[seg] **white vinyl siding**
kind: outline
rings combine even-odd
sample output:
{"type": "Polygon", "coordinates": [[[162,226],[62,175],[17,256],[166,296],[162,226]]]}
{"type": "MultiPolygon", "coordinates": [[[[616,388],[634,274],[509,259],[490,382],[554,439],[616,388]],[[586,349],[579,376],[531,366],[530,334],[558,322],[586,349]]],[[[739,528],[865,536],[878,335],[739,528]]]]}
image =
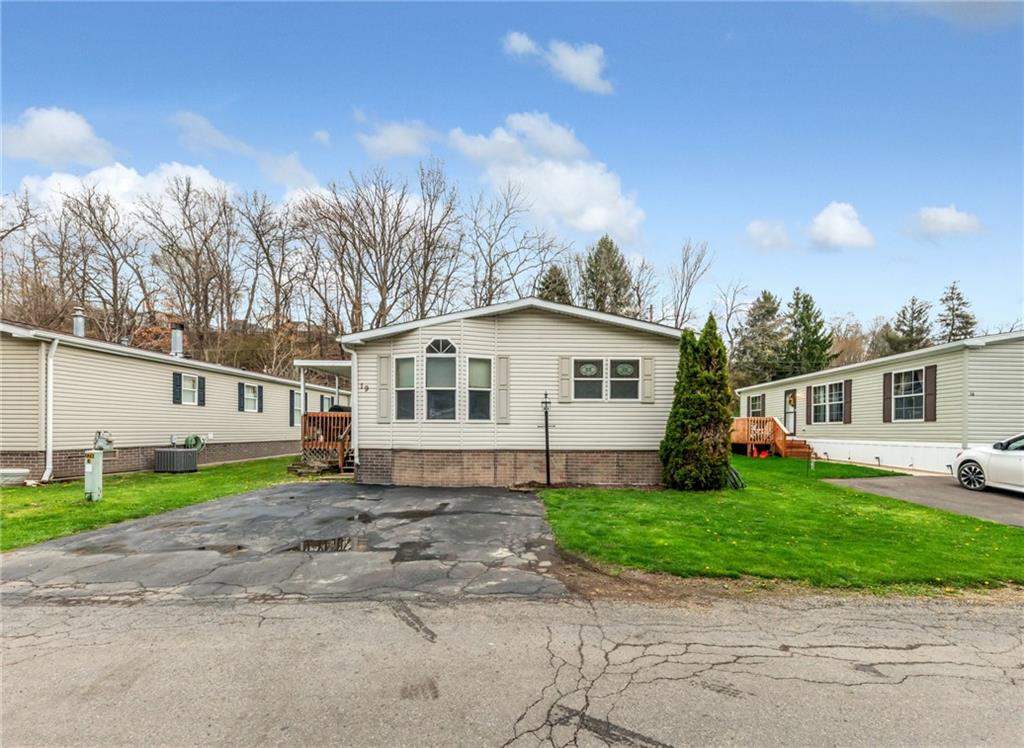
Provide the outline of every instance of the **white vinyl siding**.
{"type": "Polygon", "coordinates": [[[24,450],[31,451],[45,448],[45,359],[47,346],[35,341],[16,340],[6,336],[0,337],[0,448],[13,451],[24,450]]]}
{"type": "MultiPolygon", "coordinates": [[[[195,370],[194,374],[205,377],[205,407],[178,407],[171,404],[171,381],[174,370],[189,374],[187,361],[161,363],[75,348],[62,343],[58,349],[55,382],[54,449],[86,449],[92,444],[95,430],[111,431],[115,447],[166,445],[172,434],[180,436],[195,433],[205,436],[212,432],[214,443],[292,440],[297,438],[296,430],[289,427],[289,390],[298,390],[294,384],[264,382],[264,409],[261,414],[238,411],[238,374],[195,370]]],[[[334,390],[307,384],[309,398],[334,390]]]]}
{"type": "MultiPolygon", "coordinates": [[[[858,369],[841,372],[825,370],[817,376],[759,385],[750,389],[765,394],[765,416],[784,418],[784,392],[796,389],[796,437],[811,439],[878,440],[908,442],[960,442],[963,429],[965,380],[964,349],[934,352],[925,351],[911,361],[904,362],[898,366],[884,360],[858,369]],[[934,422],[910,421],[883,423],[883,375],[898,369],[921,368],[936,364],[936,418],[934,422]],[[849,405],[851,418],[848,423],[806,423],[806,387],[839,383],[846,379],[852,380],[852,401],[849,405]]],[[[746,391],[740,391],[740,401],[746,409],[746,391]]]]}
{"type": "Polygon", "coordinates": [[[967,419],[968,441],[972,444],[990,444],[1024,430],[1024,339],[997,343],[967,351],[968,386],[967,391],[968,415],[967,419]]]}
{"type": "Polygon", "coordinates": [[[358,396],[360,447],[430,449],[543,449],[543,414],[540,403],[546,392],[551,399],[552,448],[590,450],[651,450],[659,447],[672,399],[679,345],[675,339],[540,310],[523,310],[495,316],[466,319],[425,327],[357,346],[360,385],[369,388],[358,396]],[[456,348],[456,421],[426,420],[424,403],[418,401],[416,421],[377,423],[376,415],[377,355],[414,356],[417,360],[417,392],[425,390],[423,367],[426,347],[434,338],[448,338],[456,348]],[[608,400],[557,402],[558,368],[560,357],[642,360],[650,359],[654,401],[608,400]],[[468,358],[508,356],[509,388],[509,423],[468,419],[468,358]]]}

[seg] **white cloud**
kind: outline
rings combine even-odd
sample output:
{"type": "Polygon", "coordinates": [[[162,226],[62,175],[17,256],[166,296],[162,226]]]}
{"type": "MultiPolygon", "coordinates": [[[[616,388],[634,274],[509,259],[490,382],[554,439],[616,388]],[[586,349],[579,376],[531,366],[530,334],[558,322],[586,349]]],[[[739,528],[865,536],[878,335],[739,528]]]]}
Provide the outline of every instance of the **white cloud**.
{"type": "Polygon", "coordinates": [[[875,242],[873,235],[861,222],[855,208],[849,203],[832,201],[813,219],[810,229],[810,236],[813,242],[822,247],[838,248],[843,247],[872,247],[875,242]]]}
{"type": "Polygon", "coordinates": [[[193,112],[183,111],[175,114],[170,121],[179,128],[179,135],[186,148],[195,151],[223,151],[236,154],[256,162],[265,176],[270,180],[283,186],[288,190],[296,190],[317,185],[316,177],[303,166],[296,152],[282,156],[259,150],[240,140],[232,137],[219,130],[207,118],[193,112]]]}
{"type": "Polygon", "coordinates": [[[89,166],[99,166],[112,161],[112,147],[108,142],[98,137],[87,120],[76,112],[55,108],[28,108],[21,114],[16,124],[3,124],[2,133],[4,157],[32,160],[47,166],[78,164],[89,166]]]}
{"type": "Polygon", "coordinates": [[[26,192],[34,203],[46,205],[60,205],[65,195],[73,195],[85,186],[95,187],[99,192],[108,194],[117,202],[129,208],[144,196],[159,196],[172,178],[190,178],[196,187],[213,190],[221,188],[231,192],[231,186],[214,176],[205,167],[187,165],[175,162],[161,164],[152,171],[142,174],[133,168],[117,163],[96,169],[82,176],[61,172],[54,172],[47,176],[27,176],[22,179],[19,192],[26,192]]]}
{"type": "Polygon", "coordinates": [[[428,150],[428,143],[436,137],[435,133],[423,123],[419,121],[409,121],[405,122],[386,122],[375,127],[373,133],[357,133],[356,138],[373,159],[386,159],[395,157],[425,155],[428,150]]]}
{"type": "Polygon", "coordinates": [[[611,94],[614,90],[613,84],[604,77],[605,61],[604,49],[599,45],[591,43],[573,44],[559,40],[552,40],[544,50],[525,33],[512,31],[503,36],[503,48],[506,54],[519,57],[540,56],[556,76],[582,90],[602,94],[611,94]]]}
{"type": "Polygon", "coordinates": [[[783,222],[774,220],[757,220],[750,221],[746,228],[746,233],[749,240],[756,246],[763,249],[776,249],[789,247],[789,239],[783,222]]]}
{"type": "Polygon", "coordinates": [[[919,233],[927,237],[935,238],[947,235],[975,233],[981,230],[981,224],[977,216],[957,209],[955,205],[951,204],[945,207],[925,207],[920,209],[917,216],[919,233]]]}
{"type": "Polygon", "coordinates": [[[327,146],[331,145],[331,136],[328,130],[322,129],[318,129],[313,132],[312,135],[313,140],[322,145],[327,146]]]}
{"type": "Polygon", "coordinates": [[[449,141],[453,148],[482,167],[486,179],[497,189],[509,183],[520,186],[537,220],[555,227],[565,227],[588,234],[609,233],[626,242],[636,239],[644,214],[632,197],[624,194],[619,177],[604,164],[592,158],[585,145],[578,140],[572,130],[551,121],[546,113],[519,113],[507,116],[504,126],[497,127],[489,134],[468,134],[458,127],[449,133],[449,141]]]}
{"type": "Polygon", "coordinates": [[[509,31],[503,39],[503,48],[506,54],[515,55],[527,55],[538,54],[540,51],[536,44],[527,34],[521,32],[509,31]]]}

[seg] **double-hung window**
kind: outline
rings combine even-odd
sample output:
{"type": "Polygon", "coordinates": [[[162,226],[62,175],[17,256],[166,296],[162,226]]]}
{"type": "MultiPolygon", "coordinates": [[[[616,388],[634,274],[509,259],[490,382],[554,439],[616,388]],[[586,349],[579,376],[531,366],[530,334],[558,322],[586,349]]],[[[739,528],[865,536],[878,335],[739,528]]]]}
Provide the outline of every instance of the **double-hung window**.
{"type": "Polygon", "coordinates": [[[812,422],[816,424],[833,423],[842,423],[844,419],[844,386],[842,381],[825,385],[815,385],[812,389],[812,422]]]}
{"type": "Polygon", "coordinates": [[[198,375],[181,374],[181,404],[186,405],[197,405],[198,399],[198,375]]]}
{"type": "Polygon", "coordinates": [[[411,357],[395,358],[395,420],[414,420],[416,416],[415,363],[415,358],[411,357]]]}
{"type": "Polygon", "coordinates": [[[640,363],[638,359],[610,359],[609,364],[609,397],[613,400],[640,400],[640,363]]]}
{"type": "Polygon", "coordinates": [[[893,373],[892,389],[893,409],[892,421],[919,421],[924,420],[924,368],[910,370],[893,373]]]}
{"type": "Polygon", "coordinates": [[[579,400],[594,399],[598,400],[603,399],[604,363],[603,359],[574,359],[572,363],[573,369],[573,398],[579,400]]]}
{"type": "Polygon", "coordinates": [[[291,391],[292,423],[297,426],[301,426],[303,410],[300,393],[295,391],[291,391]]]}
{"type": "Polygon", "coordinates": [[[253,384],[244,384],[244,412],[258,412],[259,404],[258,386],[253,384]]]}
{"type": "Polygon", "coordinates": [[[427,347],[425,379],[426,389],[426,419],[431,420],[456,420],[456,347],[446,339],[438,339],[431,342],[427,347]]]}
{"type": "Polygon", "coordinates": [[[749,402],[749,411],[748,416],[753,417],[763,417],[765,414],[765,394],[751,396],[749,402]]]}
{"type": "Polygon", "coordinates": [[[490,359],[469,357],[468,362],[468,396],[467,401],[468,419],[488,421],[491,419],[492,363],[490,359]]]}

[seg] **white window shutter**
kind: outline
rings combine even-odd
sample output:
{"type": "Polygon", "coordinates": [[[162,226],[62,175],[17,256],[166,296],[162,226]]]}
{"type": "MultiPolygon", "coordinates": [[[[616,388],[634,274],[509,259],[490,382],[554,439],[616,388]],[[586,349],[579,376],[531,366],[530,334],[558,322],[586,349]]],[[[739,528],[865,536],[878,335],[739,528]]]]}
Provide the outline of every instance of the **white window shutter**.
{"type": "Polygon", "coordinates": [[[654,357],[644,357],[641,361],[641,401],[647,403],[651,403],[655,402],[654,357]]]}
{"type": "Polygon", "coordinates": [[[571,357],[559,357],[559,364],[558,397],[558,402],[571,402],[571,388],[572,384],[571,375],[571,357]]]}
{"type": "Polygon", "coordinates": [[[377,404],[378,411],[377,418],[378,423],[389,423],[391,419],[391,399],[390,395],[391,387],[391,375],[392,359],[390,355],[378,355],[378,371],[377,404]]]}
{"type": "Polygon", "coordinates": [[[499,424],[505,424],[510,423],[510,394],[509,355],[496,356],[496,422],[499,424]]]}

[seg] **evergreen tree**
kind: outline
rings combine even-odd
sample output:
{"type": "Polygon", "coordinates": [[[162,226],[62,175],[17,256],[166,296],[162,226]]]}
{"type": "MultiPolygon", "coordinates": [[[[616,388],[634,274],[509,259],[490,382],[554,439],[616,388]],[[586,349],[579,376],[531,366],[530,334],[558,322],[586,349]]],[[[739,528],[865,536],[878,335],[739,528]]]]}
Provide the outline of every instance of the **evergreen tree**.
{"type": "Polygon", "coordinates": [[[616,244],[608,235],[604,235],[596,244],[590,247],[584,260],[580,280],[581,304],[587,308],[602,312],[617,314],[627,314],[631,304],[632,276],[626,259],[616,244]]]}
{"type": "Polygon", "coordinates": [[[945,343],[968,338],[975,336],[976,318],[970,310],[970,304],[959,288],[957,281],[953,281],[946,289],[940,300],[941,310],[936,318],[939,327],[936,337],[936,342],[945,343]]]}
{"type": "Polygon", "coordinates": [[[932,325],[930,319],[931,304],[914,296],[899,310],[892,324],[891,329],[886,336],[885,340],[889,353],[896,354],[920,349],[930,346],[932,325]]]}
{"type": "Polygon", "coordinates": [[[810,294],[803,292],[799,287],[794,290],[786,315],[786,336],[783,351],[783,361],[779,371],[780,377],[794,376],[826,369],[834,358],[832,353],[833,341],[822,314],[810,294]]]}
{"type": "Polygon", "coordinates": [[[744,384],[753,384],[777,379],[784,341],[783,319],[780,313],[781,300],[766,289],[749,306],[744,322],[737,334],[732,359],[732,368],[735,381],[744,384]]]}
{"type": "Polygon", "coordinates": [[[552,264],[539,280],[536,290],[536,296],[541,299],[557,303],[571,305],[572,301],[569,278],[562,266],[557,264],[552,264]]]}
{"type": "Polygon", "coordinates": [[[730,439],[732,390],[729,383],[726,349],[719,335],[714,317],[710,315],[699,339],[691,330],[683,330],[680,338],[679,359],[673,402],[659,452],[663,468],[663,482],[670,488],[685,490],[715,490],[727,486],[730,467],[730,439]]]}

